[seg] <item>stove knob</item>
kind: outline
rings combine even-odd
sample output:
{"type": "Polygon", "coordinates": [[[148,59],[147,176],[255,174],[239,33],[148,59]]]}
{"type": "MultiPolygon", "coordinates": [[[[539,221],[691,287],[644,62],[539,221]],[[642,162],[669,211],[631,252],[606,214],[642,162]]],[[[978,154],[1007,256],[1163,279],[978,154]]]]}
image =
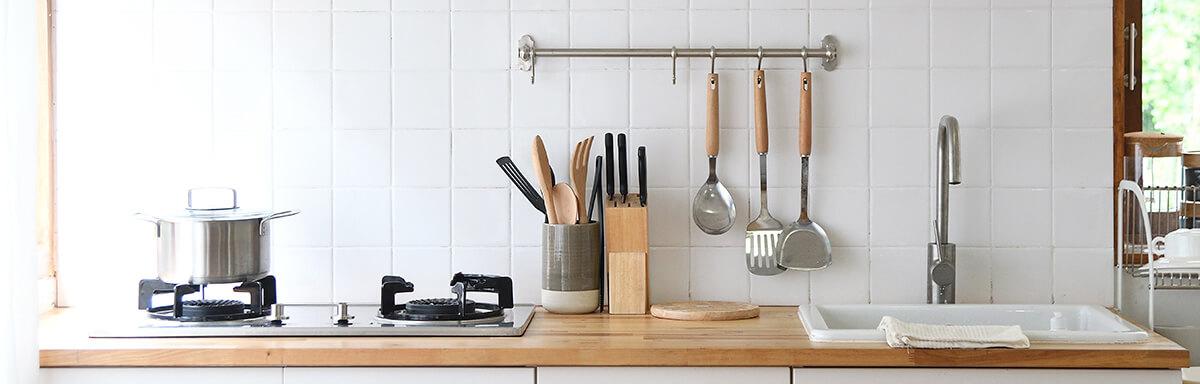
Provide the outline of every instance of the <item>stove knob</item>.
{"type": "Polygon", "coordinates": [[[349,314],[349,308],[348,303],[341,302],[336,305],[337,310],[337,314],[331,318],[339,325],[349,325],[351,320],[355,318],[349,314]]]}
{"type": "Polygon", "coordinates": [[[283,304],[272,304],[270,308],[271,313],[268,318],[272,324],[277,325],[282,325],[284,320],[287,320],[288,318],[285,314],[283,304]]]}

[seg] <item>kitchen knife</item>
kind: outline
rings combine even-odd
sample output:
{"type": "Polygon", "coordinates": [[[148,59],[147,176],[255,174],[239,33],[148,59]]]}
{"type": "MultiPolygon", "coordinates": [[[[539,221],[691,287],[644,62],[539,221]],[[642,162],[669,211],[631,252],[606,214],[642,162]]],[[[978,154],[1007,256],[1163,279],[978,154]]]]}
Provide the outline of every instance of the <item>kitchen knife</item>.
{"type": "Polygon", "coordinates": [[[626,201],[628,193],[627,158],[626,134],[620,133],[617,137],[618,163],[619,185],[619,191],[622,197],[622,204],[626,201]]]}
{"type": "Polygon", "coordinates": [[[614,173],[613,138],[613,133],[605,133],[605,153],[604,157],[605,167],[605,172],[606,190],[609,200],[613,199],[615,190],[614,173]]]}
{"type": "Polygon", "coordinates": [[[647,200],[647,186],[646,163],[646,151],[644,146],[638,146],[638,166],[639,190],[640,206],[645,207],[647,200]]]}

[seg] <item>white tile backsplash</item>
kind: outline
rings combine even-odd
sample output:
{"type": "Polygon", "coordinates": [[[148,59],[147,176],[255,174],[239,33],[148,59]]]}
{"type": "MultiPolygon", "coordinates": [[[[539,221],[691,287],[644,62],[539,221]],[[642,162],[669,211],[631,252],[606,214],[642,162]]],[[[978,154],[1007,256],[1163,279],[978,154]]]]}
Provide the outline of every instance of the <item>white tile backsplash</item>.
{"type": "MultiPolygon", "coordinates": [[[[951,188],[951,241],[958,244],[959,302],[1109,303],[1111,246],[1111,162],[1092,160],[1111,151],[1110,9],[1106,3],[924,0],[850,1],[552,1],[220,0],[107,5],[59,4],[56,49],[62,302],[86,305],[84,299],[124,293],[123,282],[85,288],[70,280],[93,268],[86,255],[100,251],[127,256],[121,265],[149,265],[113,273],[116,277],[152,273],[153,252],[140,225],[105,226],[104,234],[80,230],[117,211],[139,211],[151,202],[179,206],[188,186],[213,184],[238,186],[246,208],[300,209],[302,214],[274,222],[274,271],[280,278],[282,300],[295,302],[376,301],[370,290],[384,274],[398,274],[415,283],[418,295],[445,296],[444,282],[456,271],[512,275],[519,303],[540,301],[541,215],[504,178],[494,160],[508,154],[531,179],[529,144],[535,134],[545,138],[559,182],[565,180],[570,143],[597,134],[593,155],[603,153],[602,132],[628,132],[632,149],[647,145],[650,171],[652,301],[723,299],[769,304],[922,302],[925,296],[923,270],[933,199],[935,129],[941,115],[955,115],[961,124],[963,184],[951,188]],[[531,34],[540,47],[775,47],[816,46],[826,33],[840,40],[839,67],[830,73],[814,61],[814,151],[810,163],[810,212],[831,234],[835,263],[824,271],[755,278],[744,269],[744,227],[758,212],[758,160],[754,149],[750,73],[755,59],[719,59],[721,128],[720,177],[734,195],[738,216],[733,229],[721,236],[704,235],[692,222],[689,203],[707,175],[704,142],[706,58],[680,59],[673,86],[669,59],[538,59],[536,84],[515,66],[516,39],[531,34]],[[147,164],[134,154],[143,150],[189,161],[147,164]],[[106,184],[146,193],[125,197],[92,188],[106,184]],[[112,209],[89,204],[99,196],[108,196],[112,209]]],[[[798,79],[802,61],[767,58],[770,210],[781,221],[792,222],[799,212],[798,79]]]]}

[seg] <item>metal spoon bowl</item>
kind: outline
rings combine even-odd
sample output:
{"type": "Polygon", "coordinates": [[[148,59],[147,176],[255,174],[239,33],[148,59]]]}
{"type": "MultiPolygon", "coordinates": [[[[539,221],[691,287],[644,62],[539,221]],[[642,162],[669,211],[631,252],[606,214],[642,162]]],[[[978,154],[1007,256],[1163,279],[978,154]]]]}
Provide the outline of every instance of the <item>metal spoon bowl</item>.
{"type": "Polygon", "coordinates": [[[709,157],[709,176],[705,184],[700,187],[694,199],[692,206],[692,215],[697,226],[706,233],[712,235],[723,234],[733,227],[736,214],[733,197],[726,187],[720,182],[716,174],[716,157],[709,157]]]}

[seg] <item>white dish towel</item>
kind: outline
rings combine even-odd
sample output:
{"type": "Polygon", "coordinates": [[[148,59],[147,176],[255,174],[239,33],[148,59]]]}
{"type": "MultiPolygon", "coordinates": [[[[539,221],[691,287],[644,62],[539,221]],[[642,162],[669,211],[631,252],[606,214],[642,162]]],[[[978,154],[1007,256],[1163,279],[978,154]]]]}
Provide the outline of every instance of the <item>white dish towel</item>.
{"type": "Polygon", "coordinates": [[[888,345],[895,348],[956,349],[995,348],[1028,348],[1031,344],[1019,326],[962,326],[907,323],[890,316],[884,316],[877,329],[884,331],[888,345]]]}

